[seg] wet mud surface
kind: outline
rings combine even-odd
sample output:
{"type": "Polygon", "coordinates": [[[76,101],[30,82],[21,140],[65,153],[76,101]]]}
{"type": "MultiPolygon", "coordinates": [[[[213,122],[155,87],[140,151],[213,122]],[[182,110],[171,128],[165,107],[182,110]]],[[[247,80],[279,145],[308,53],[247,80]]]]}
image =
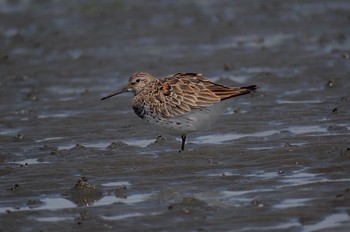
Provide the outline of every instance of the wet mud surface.
{"type": "Polygon", "coordinates": [[[147,1],[147,5],[142,1],[21,1],[0,1],[0,100],[0,231],[7,231],[286,231],[350,231],[350,226],[350,15],[350,2],[343,1],[147,1]],[[163,133],[147,125],[134,114],[131,107],[131,96],[126,94],[104,102],[98,99],[123,85],[133,71],[147,71],[158,77],[178,72],[200,72],[214,81],[233,86],[257,84],[261,87],[255,94],[235,99],[229,109],[212,128],[188,135],[187,151],[178,154],[181,139],[163,133]]]}

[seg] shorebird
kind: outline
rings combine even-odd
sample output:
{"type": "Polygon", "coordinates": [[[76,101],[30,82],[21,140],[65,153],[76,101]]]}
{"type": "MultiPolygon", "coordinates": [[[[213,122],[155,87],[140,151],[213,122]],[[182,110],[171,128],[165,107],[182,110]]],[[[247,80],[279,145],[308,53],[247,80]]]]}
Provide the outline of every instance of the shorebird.
{"type": "Polygon", "coordinates": [[[244,87],[231,87],[215,83],[209,80],[198,73],[177,73],[164,78],[158,79],[147,73],[143,72],[134,72],[131,76],[125,86],[110,95],[100,98],[103,100],[125,92],[130,92],[134,94],[132,105],[134,112],[142,119],[149,123],[166,129],[169,133],[180,135],[182,140],[180,152],[184,151],[187,134],[202,128],[207,124],[214,121],[225,109],[220,103],[230,98],[250,93],[258,88],[256,85],[252,85],[244,87]]]}

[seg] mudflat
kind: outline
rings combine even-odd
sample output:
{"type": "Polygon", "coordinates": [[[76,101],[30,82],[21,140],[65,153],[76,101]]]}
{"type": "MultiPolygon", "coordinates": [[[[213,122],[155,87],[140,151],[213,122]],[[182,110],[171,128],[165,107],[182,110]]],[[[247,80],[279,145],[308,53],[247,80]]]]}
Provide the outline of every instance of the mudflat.
{"type": "Polygon", "coordinates": [[[19,1],[0,1],[0,120],[0,231],[240,231],[348,231],[350,227],[350,57],[350,3],[346,1],[165,1],[138,1],[19,1]],[[180,139],[147,125],[135,115],[131,107],[131,95],[125,94],[101,103],[100,98],[124,85],[134,71],[146,71],[157,77],[179,72],[198,72],[216,82],[232,86],[259,85],[259,89],[253,94],[235,98],[225,113],[210,127],[189,135],[185,152],[179,153],[180,139]]]}

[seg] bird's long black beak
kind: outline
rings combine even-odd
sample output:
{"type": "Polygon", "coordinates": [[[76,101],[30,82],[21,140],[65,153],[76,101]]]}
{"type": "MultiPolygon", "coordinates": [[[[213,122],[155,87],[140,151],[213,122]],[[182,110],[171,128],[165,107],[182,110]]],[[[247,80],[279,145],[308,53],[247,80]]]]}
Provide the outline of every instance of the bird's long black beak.
{"type": "Polygon", "coordinates": [[[127,86],[124,87],[109,95],[101,98],[101,101],[112,97],[120,94],[125,92],[129,92],[129,90],[127,86]]]}

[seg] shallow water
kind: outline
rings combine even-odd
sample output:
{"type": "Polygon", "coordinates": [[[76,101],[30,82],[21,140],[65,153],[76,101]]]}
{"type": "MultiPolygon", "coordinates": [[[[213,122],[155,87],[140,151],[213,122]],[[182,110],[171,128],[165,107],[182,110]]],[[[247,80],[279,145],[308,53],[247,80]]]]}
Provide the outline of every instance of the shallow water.
{"type": "Polygon", "coordinates": [[[229,231],[350,231],[350,106],[349,102],[350,50],[349,18],[350,6],[349,1],[263,1],[259,2],[241,1],[147,1],[147,5],[142,1],[50,1],[0,1],[0,64],[1,70],[0,89],[0,231],[7,231],[229,231]],[[261,87],[255,94],[235,99],[220,119],[211,128],[188,135],[186,151],[178,154],[181,139],[163,133],[146,125],[132,112],[130,95],[122,95],[101,103],[100,98],[126,83],[128,76],[134,71],[147,71],[159,77],[178,72],[200,72],[214,81],[233,86],[257,84],[261,87]]]}

